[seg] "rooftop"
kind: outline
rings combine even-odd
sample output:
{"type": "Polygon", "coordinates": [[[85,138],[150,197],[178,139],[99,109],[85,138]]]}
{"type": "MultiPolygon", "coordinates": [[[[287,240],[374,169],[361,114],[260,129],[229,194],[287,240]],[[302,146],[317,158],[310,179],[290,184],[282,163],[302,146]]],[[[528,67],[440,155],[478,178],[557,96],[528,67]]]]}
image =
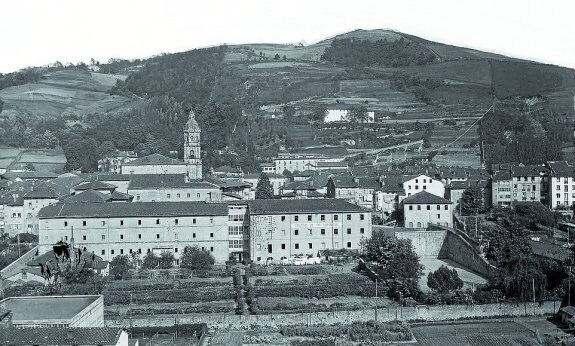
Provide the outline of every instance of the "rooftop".
{"type": "Polygon", "coordinates": [[[138,203],[60,203],[48,206],[40,210],[39,214],[39,218],[59,218],[92,217],[100,218],[109,217],[159,217],[182,216],[204,216],[211,215],[216,216],[229,214],[228,213],[226,204],[220,203],[190,202],[142,202],[138,203]]]}
{"type": "Polygon", "coordinates": [[[86,191],[67,196],[61,199],[62,202],[67,203],[102,203],[108,201],[110,196],[101,192],[93,190],[86,190],[86,191]]]}
{"type": "Polygon", "coordinates": [[[183,188],[194,189],[208,188],[217,189],[218,187],[211,183],[198,180],[196,181],[186,181],[186,177],[185,174],[135,174],[131,176],[129,187],[129,190],[142,189],[183,188]]]}
{"type": "Polygon", "coordinates": [[[575,176],[575,168],[565,161],[549,161],[547,164],[551,170],[551,174],[554,176],[565,177],[570,177],[575,176]]]}
{"type": "Polygon", "coordinates": [[[520,166],[513,166],[511,169],[513,178],[514,177],[537,176],[539,176],[549,171],[549,169],[543,166],[539,165],[532,165],[524,166],[518,165],[520,166]]]}
{"type": "Polygon", "coordinates": [[[255,215],[260,214],[274,214],[283,213],[287,214],[294,213],[314,213],[347,212],[360,212],[364,211],[362,208],[354,204],[352,204],[341,199],[309,199],[287,200],[263,199],[261,200],[252,200],[244,202],[249,205],[250,213],[255,215]]]}
{"type": "Polygon", "coordinates": [[[68,320],[72,318],[95,301],[101,297],[94,295],[90,296],[86,295],[74,296],[39,296],[11,297],[0,301],[0,306],[4,310],[10,310],[13,314],[13,321],[52,320],[68,320]]]}
{"type": "Polygon", "coordinates": [[[122,328],[103,327],[81,328],[54,328],[12,328],[2,329],[2,333],[0,333],[0,344],[7,345],[116,345],[122,332],[122,328]]]}
{"type": "Polygon", "coordinates": [[[112,190],[117,188],[117,186],[100,181],[89,181],[87,182],[82,182],[74,186],[73,187],[74,190],[112,190]]]}
{"type": "Polygon", "coordinates": [[[452,202],[446,199],[432,194],[426,191],[422,191],[411,196],[405,198],[403,201],[404,204],[452,204],[452,202]]]}
{"type": "Polygon", "coordinates": [[[44,184],[38,186],[36,186],[29,192],[24,195],[24,199],[55,199],[58,197],[54,191],[51,187],[44,184]]]}
{"type": "Polygon", "coordinates": [[[348,163],[346,161],[334,162],[327,162],[321,161],[316,164],[316,167],[321,168],[337,167],[346,168],[348,167],[348,163]]]}
{"type": "Polygon", "coordinates": [[[184,161],[177,159],[170,158],[159,154],[152,154],[147,156],[146,156],[124,163],[123,162],[123,166],[130,166],[151,165],[187,165],[184,161]]]}

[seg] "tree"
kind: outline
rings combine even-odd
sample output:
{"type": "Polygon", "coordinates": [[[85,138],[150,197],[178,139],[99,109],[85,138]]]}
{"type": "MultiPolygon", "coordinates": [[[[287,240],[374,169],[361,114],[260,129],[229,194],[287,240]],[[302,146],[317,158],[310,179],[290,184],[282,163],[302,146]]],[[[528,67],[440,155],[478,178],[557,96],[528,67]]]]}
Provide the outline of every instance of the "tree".
{"type": "Polygon", "coordinates": [[[280,60],[280,58],[281,58],[279,54],[276,53],[274,57],[274,60],[280,60]]]}
{"type": "Polygon", "coordinates": [[[355,106],[351,108],[348,112],[346,116],[346,120],[350,122],[360,123],[363,122],[367,122],[368,120],[368,111],[366,107],[362,105],[360,106],[355,106]]]}
{"type": "Polygon", "coordinates": [[[446,266],[442,265],[440,268],[435,271],[428,274],[427,282],[427,286],[435,291],[439,293],[447,293],[463,288],[463,282],[455,269],[450,269],[446,266]]]}
{"type": "Polygon", "coordinates": [[[471,185],[465,189],[460,200],[461,206],[462,215],[477,215],[482,210],[483,206],[483,198],[481,189],[476,185],[471,185]]]}
{"type": "Polygon", "coordinates": [[[256,187],[255,196],[256,199],[273,199],[274,197],[274,192],[273,187],[271,183],[267,174],[262,172],[259,179],[256,187]]]}
{"type": "Polygon", "coordinates": [[[399,239],[387,235],[382,232],[374,232],[370,238],[362,243],[365,251],[367,261],[377,262],[379,267],[383,269],[383,273],[386,277],[400,280],[405,279],[418,279],[423,269],[419,263],[419,259],[413,248],[410,240],[404,239],[399,239]]]}
{"type": "Polygon", "coordinates": [[[290,177],[291,179],[292,175],[292,171],[291,173],[288,169],[284,169],[284,172],[283,170],[282,175],[285,177],[290,177]]]}
{"type": "Polygon", "coordinates": [[[145,269],[154,269],[158,267],[159,257],[152,252],[148,252],[144,258],[142,264],[142,268],[145,269]]]}
{"type": "Polygon", "coordinates": [[[522,226],[506,218],[501,225],[488,225],[484,226],[484,239],[489,243],[485,251],[485,256],[490,263],[498,267],[502,267],[516,259],[521,257],[530,255],[532,252],[528,237],[522,226]]]}
{"type": "Polygon", "coordinates": [[[186,246],[183,251],[180,262],[180,267],[194,270],[199,269],[199,270],[208,269],[215,263],[215,259],[210,252],[201,250],[196,246],[186,246]]]}
{"type": "Polygon", "coordinates": [[[158,260],[159,268],[162,269],[168,269],[173,268],[175,259],[174,255],[169,251],[163,251],[160,255],[160,256],[158,260]]]}
{"type": "Polygon", "coordinates": [[[327,110],[322,108],[321,108],[314,110],[314,111],[312,115],[312,120],[314,123],[321,124],[324,122],[327,112],[327,110]]]}
{"type": "Polygon", "coordinates": [[[100,159],[106,158],[115,153],[116,149],[115,144],[111,141],[105,141],[100,144],[100,145],[98,149],[98,155],[100,159]]]}
{"type": "Polygon", "coordinates": [[[120,255],[115,257],[110,263],[110,267],[109,274],[114,280],[125,279],[128,272],[131,268],[130,262],[128,256],[124,255],[120,255]]]}

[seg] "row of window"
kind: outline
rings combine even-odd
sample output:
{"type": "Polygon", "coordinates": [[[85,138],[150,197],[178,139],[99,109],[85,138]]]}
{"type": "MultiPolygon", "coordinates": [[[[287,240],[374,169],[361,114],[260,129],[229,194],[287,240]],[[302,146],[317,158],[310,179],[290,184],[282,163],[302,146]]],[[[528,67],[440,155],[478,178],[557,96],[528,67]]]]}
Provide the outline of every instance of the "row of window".
{"type": "MultiPolygon", "coordinates": [[[[416,224],[416,228],[423,228],[424,226],[425,225],[421,222],[417,222],[416,224]]],[[[413,222],[409,222],[408,224],[409,228],[413,228],[414,227],[414,223],[413,222]]],[[[448,224],[450,223],[446,222],[443,224],[447,227],[450,225],[448,224]]],[[[440,225],[440,222],[435,223],[438,225],[440,225]]],[[[432,223],[427,223],[427,225],[431,224],[432,223]]]]}
{"type": "MultiPolygon", "coordinates": [[[[414,186],[415,190],[419,190],[419,185],[416,185],[414,186]]],[[[423,185],[422,188],[424,190],[426,190],[426,185],[423,185]]],[[[411,185],[408,185],[408,190],[411,190],[411,185]]]]}
{"type": "MultiPolygon", "coordinates": [[[[417,210],[422,210],[422,205],[417,205],[417,210]]],[[[441,210],[441,205],[436,205],[436,210],[441,210]]],[[[426,209],[429,210],[431,210],[431,205],[426,205],[426,209]]],[[[444,210],[448,210],[449,205],[444,205],[444,210]]],[[[409,210],[414,210],[413,207],[413,205],[409,205],[409,210]]]]}
{"type": "MultiPolygon", "coordinates": [[[[268,243],[267,248],[267,252],[269,253],[273,253],[273,245],[268,243]]],[[[256,251],[261,251],[262,249],[262,244],[256,244],[256,251]]],[[[294,247],[295,251],[300,249],[300,244],[298,243],[294,243],[294,247]]],[[[322,241],[321,245],[321,249],[326,249],[326,243],[322,241]]],[[[307,249],[313,249],[313,243],[308,243],[307,249]]],[[[352,246],[352,242],[347,242],[346,244],[347,248],[351,248],[352,246]]],[[[334,242],[334,248],[339,248],[339,242],[334,242]]],[[[286,250],[286,244],[281,244],[281,250],[286,250]]]]}
{"type": "MultiPolygon", "coordinates": [[[[167,199],[171,199],[171,193],[167,193],[166,196],[167,199]]],[[[200,198],[201,197],[201,193],[196,193],[196,198],[200,198]]],[[[179,193],[177,193],[176,196],[176,198],[181,198],[181,194],[179,193]]],[[[187,198],[191,198],[191,193],[187,193],[187,198]]]]}
{"type": "Polygon", "coordinates": [[[247,234],[249,231],[249,227],[245,226],[230,226],[229,225],[228,230],[229,235],[238,235],[247,234]]]}
{"type": "MultiPolygon", "coordinates": [[[[143,253],[141,249],[137,249],[137,251],[133,249],[129,249],[129,254],[136,252],[139,254],[143,253]]],[[[124,249],[119,249],[119,255],[124,255],[124,249]]],[[[175,246],[174,250],[175,254],[179,252],[179,248],[175,246]]],[[[111,249],[110,252],[111,255],[115,255],[116,254],[114,249],[111,249]]],[[[101,251],[101,255],[105,255],[106,253],[105,249],[102,249],[101,251]]],[[[210,247],[208,251],[212,252],[214,251],[214,247],[210,247]]],[[[201,247],[201,250],[204,251],[207,249],[205,247],[201,247]]],[[[151,251],[152,250],[148,248],[146,253],[150,253],[151,251]]]]}
{"type": "MultiPolygon", "coordinates": [[[[104,227],[108,224],[105,220],[101,220],[100,223],[101,226],[104,227]]],[[[179,219],[175,218],[177,219],[173,219],[173,224],[175,225],[179,225],[179,219]]],[[[157,218],[155,221],[156,226],[161,224],[161,219],[157,218]]],[[[124,226],[125,224],[124,220],[119,220],[118,225],[120,226],[124,226]]],[[[85,227],[87,226],[87,220],[82,220],[82,226],[85,227]]],[[[142,225],[142,219],[138,219],[137,221],[137,225],[140,226],[142,225]]],[[[68,221],[64,221],[64,227],[68,227],[69,223],[68,221]]],[[[197,219],[193,218],[195,219],[192,219],[192,224],[196,224],[197,223],[197,219]]],[[[210,216],[210,223],[214,223],[214,218],[210,216]]],[[[18,214],[20,218],[20,213],[18,213],[18,214]]]]}
{"type": "MultiPolygon", "coordinates": [[[[266,232],[265,231],[267,239],[268,238],[272,240],[274,231],[270,230],[266,232]]],[[[310,236],[314,234],[312,229],[308,229],[306,234],[310,236]]],[[[334,235],[338,235],[340,231],[336,228],[332,230],[334,235]]],[[[300,235],[299,229],[295,229],[293,235],[296,236],[300,235]]],[[[282,237],[286,237],[286,230],[280,230],[282,237]]],[[[321,229],[320,232],[321,235],[326,235],[326,229],[321,229]]],[[[347,228],[347,234],[352,234],[352,230],[351,228],[347,228]]],[[[365,229],[364,228],[360,228],[360,234],[364,234],[365,233],[365,229]]],[[[260,236],[262,235],[262,231],[256,231],[256,236],[260,236]]]]}
{"type": "MultiPolygon", "coordinates": [[[[567,193],[564,194],[564,199],[567,200],[569,199],[569,194],[567,193]]],[[[562,195],[561,193],[557,193],[556,196],[559,200],[560,199],[562,195]]],[[[575,198],[575,193],[572,193],[572,198],[575,198]]]]}
{"type": "MultiPolygon", "coordinates": [[[[103,233],[100,237],[101,240],[106,240],[106,235],[104,234],[103,233]]],[[[120,233],[119,238],[120,240],[124,240],[124,235],[120,233]]],[[[179,237],[178,233],[174,233],[174,239],[178,239],[179,237]]],[[[83,235],[82,238],[83,241],[87,241],[87,235],[83,235]]],[[[161,237],[161,235],[160,234],[156,234],[156,239],[160,239],[161,237]]],[[[65,242],[66,241],[68,241],[68,237],[66,234],[64,237],[65,242]]],[[[214,233],[210,233],[210,238],[214,238],[214,233]]],[[[138,234],[138,239],[142,239],[142,234],[138,234]]],[[[193,233],[191,237],[196,238],[196,233],[193,233]]],[[[47,235],[46,238],[48,237],[47,235]]]]}
{"type": "MultiPolygon", "coordinates": [[[[307,221],[313,221],[313,215],[307,215],[307,221]]],[[[352,220],[352,214],[347,214],[346,216],[346,220],[352,220]]],[[[361,220],[365,220],[365,214],[359,214],[360,221],[361,220]]],[[[339,215],[335,214],[337,215],[333,215],[333,220],[337,221],[338,219],[339,221],[339,215]]],[[[320,221],[325,221],[326,219],[325,215],[320,215],[320,221]]],[[[294,221],[299,221],[299,215],[294,215],[294,221]]],[[[286,216],[281,216],[281,221],[285,221],[286,220],[286,216]]]]}
{"type": "MultiPolygon", "coordinates": [[[[564,191],[568,191],[569,189],[569,185],[564,185],[564,191]]],[[[561,185],[556,185],[556,190],[560,191],[561,189],[561,185]]],[[[575,185],[572,185],[572,190],[575,190],[575,185]]]]}

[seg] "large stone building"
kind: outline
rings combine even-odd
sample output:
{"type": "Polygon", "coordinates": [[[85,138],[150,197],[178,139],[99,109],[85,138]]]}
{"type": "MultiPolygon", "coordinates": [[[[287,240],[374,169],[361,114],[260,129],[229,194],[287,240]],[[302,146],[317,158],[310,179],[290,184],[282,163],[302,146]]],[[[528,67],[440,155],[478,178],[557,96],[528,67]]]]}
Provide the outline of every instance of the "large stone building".
{"type": "Polygon", "coordinates": [[[149,251],[158,254],[165,251],[171,252],[179,265],[180,254],[185,246],[196,246],[213,254],[217,264],[222,264],[231,257],[241,260],[250,259],[257,261],[278,260],[298,254],[316,255],[317,250],[347,248],[358,249],[362,238],[371,236],[371,213],[344,200],[260,200],[223,203],[179,202],[113,203],[108,202],[92,203],[60,203],[42,208],[40,215],[39,254],[49,252],[57,241],[71,241],[73,236],[75,245],[84,248],[109,261],[118,255],[145,256],[149,251]]]}
{"type": "Polygon", "coordinates": [[[546,163],[550,170],[549,175],[549,192],[548,203],[551,208],[555,208],[559,207],[568,208],[572,206],[575,202],[575,167],[564,161],[553,161],[546,163]]]}
{"type": "Polygon", "coordinates": [[[405,227],[410,228],[426,228],[431,224],[436,224],[449,227],[453,227],[453,213],[452,202],[448,200],[425,191],[423,191],[408,197],[403,200],[404,222],[405,227]]]}
{"type": "Polygon", "coordinates": [[[495,206],[513,206],[517,203],[534,202],[539,202],[544,204],[548,204],[549,190],[549,169],[541,165],[517,165],[499,169],[494,172],[492,179],[492,204],[495,206]]]}

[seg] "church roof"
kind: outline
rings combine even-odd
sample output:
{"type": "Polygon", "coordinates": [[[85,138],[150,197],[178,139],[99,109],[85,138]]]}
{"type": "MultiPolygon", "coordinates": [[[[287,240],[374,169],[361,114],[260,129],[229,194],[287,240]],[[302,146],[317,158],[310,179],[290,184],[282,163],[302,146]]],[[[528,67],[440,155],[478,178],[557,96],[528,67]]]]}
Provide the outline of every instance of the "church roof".
{"type": "Polygon", "coordinates": [[[185,130],[189,132],[201,132],[201,130],[195,118],[195,113],[192,111],[190,111],[189,118],[188,122],[186,124],[186,128],[185,130]]]}
{"type": "Polygon", "coordinates": [[[153,154],[146,156],[133,160],[129,162],[123,163],[124,166],[130,166],[153,165],[187,165],[184,161],[167,157],[159,154],[153,154]]]}

